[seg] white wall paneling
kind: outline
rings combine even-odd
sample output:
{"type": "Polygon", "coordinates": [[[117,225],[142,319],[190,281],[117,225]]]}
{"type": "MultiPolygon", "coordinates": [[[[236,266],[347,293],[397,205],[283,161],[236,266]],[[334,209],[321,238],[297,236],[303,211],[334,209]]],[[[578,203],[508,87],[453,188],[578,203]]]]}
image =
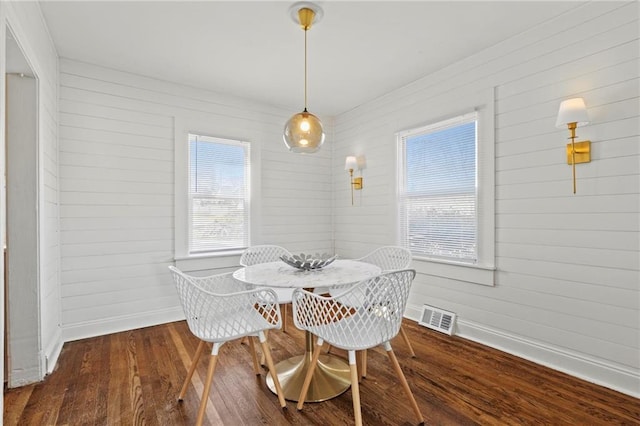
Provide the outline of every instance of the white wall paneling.
{"type": "MultiPolygon", "coordinates": [[[[213,136],[248,141],[259,155],[254,167],[261,179],[252,182],[252,194],[256,204],[253,214],[252,243],[270,243],[282,245],[293,251],[328,251],[332,250],[330,153],[331,141],[315,156],[304,156],[288,153],[282,141],[281,131],[291,112],[224,95],[212,93],[69,60],[62,60],[60,76],[60,179],[62,262],[62,305],[65,341],[175,320],[183,316],[166,266],[174,262],[174,122],[183,123],[192,131],[205,129],[213,136]]],[[[177,260],[178,267],[199,274],[229,271],[238,266],[238,255],[177,260]]]]}
{"type": "Polygon", "coordinates": [[[422,262],[413,262],[418,271],[407,315],[416,320],[424,303],[458,313],[458,334],[636,396],[640,396],[640,148],[639,99],[640,89],[638,2],[599,2],[577,5],[570,14],[549,21],[336,118],[333,172],[342,177],[344,156],[358,151],[366,155],[365,186],[356,206],[348,206],[347,179],[334,178],[335,249],[344,257],[358,257],[382,244],[394,244],[395,207],[394,131],[410,128],[455,102],[495,86],[496,228],[496,287],[486,287],[443,277],[422,262]],[[571,169],[566,163],[564,147],[569,132],[554,127],[560,101],[577,95],[585,99],[592,123],[577,130],[579,138],[592,140],[592,163],[577,165],[577,195],[571,193],[571,169]]]}

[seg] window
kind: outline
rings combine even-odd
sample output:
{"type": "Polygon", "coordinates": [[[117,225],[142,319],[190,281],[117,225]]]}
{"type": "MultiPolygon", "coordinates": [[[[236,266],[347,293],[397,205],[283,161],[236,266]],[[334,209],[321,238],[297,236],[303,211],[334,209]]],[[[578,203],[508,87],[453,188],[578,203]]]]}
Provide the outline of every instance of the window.
{"type": "Polygon", "coordinates": [[[240,249],[248,246],[249,232],[249,143],[236,141],[188,133],[188,175],[188,255],[240,249]]]}
{"type": "Polygon", "coordinates": [[[491,87],[475,91],[469,91],[462,97],[452,99],[450,103],[428,106],[424,112],[429,117],[449,117],[428,120],[428,125],[397,133],[398,159],[397,165],[398,223],[398,242],[412,251],[415,261],[412,266],[420,273],[470,283],[493,286],[495,281],[495,89],[491,87]],[[466,113],[455,113],[459,111],[473,111],[466,113]]]}
{"type": "Polygon", "coordinates": [[[399,137],[400,161],[399,197],[400,215],[400,244],[410,249],[413,256],[475,264],[478,260],[477,241],[478,234],[477,195],[477,113],[473,112],[406,132],[399,137]]]}

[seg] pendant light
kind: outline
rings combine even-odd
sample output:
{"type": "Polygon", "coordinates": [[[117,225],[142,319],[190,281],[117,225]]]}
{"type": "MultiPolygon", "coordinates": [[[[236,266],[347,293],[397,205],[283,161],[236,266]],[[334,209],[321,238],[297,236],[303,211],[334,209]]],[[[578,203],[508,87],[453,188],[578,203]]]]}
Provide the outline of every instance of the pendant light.
{"type": "Polygon", "coordinates": [[[300,153],[312,153],[317,151],[324,143],[325,135],[321,121],[307,110],[307,32],[311,27],[314,22],[318,22],[322,15],[322,9],[313,3],[301,2],[293,5],[290,10],[293,19],[299,23],[304,32],[304,110],[292,116],[285,125],[283,136],[285,144],[290,151],[300,153]]]}

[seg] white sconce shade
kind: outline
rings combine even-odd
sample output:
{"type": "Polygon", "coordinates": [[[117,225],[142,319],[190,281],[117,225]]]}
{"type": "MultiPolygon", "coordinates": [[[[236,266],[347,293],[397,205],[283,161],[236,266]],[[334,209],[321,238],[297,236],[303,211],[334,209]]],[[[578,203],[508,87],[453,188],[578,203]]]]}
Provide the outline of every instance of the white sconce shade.
{"type": "Polygon", "coordinates": [[[574,98],[563,101],[560,105],[556,123],[556,127],[561,128],[565,127],[570,123],[577,123],[577,126],[585,125],[589,123],[589,119],[584,101],[582,98],[574,98]]]}
{"type": "Polygon", "coordinates": [[[357,158],[354,156],[347,156],[345,160],[345,170],[349,171],[350,170],[359,170],[357,158]]]}

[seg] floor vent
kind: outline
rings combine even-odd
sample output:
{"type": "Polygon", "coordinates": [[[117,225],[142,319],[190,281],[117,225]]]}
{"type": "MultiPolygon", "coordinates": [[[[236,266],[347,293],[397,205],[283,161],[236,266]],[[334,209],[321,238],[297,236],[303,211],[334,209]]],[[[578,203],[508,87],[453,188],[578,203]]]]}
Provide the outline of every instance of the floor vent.
{"type": "Polygon", "coordinates": [[[423,305],[423,312],[419,324],[429,328],[449,335],[453,335],[453,330],[456,314],[451,312],[445,311],[441,309],[427,305],[423,305]]]}

